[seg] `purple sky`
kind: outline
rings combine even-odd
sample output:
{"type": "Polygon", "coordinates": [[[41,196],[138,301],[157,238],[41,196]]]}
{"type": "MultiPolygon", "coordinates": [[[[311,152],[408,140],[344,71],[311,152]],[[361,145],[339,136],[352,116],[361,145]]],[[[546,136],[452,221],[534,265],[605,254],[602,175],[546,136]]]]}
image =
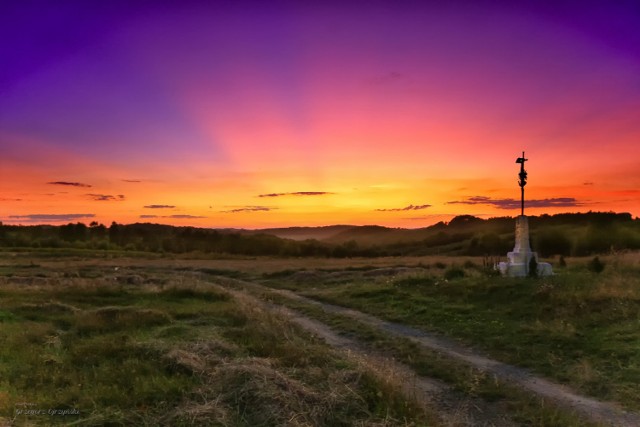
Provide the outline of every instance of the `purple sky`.
{"type": "MultiPolygon", "coordinates": [[[[581,206],[588,210],[596,199],[606,209],[638,211],[633,189],[640,185],[637,168],[640,164],[640,2],[315,2],[240,2],[76,1],[44,2],[14,1],[0,4],[0,153],[3,158],[2,181],[19,181],[18,188],[2,184],[3,199],[15,200],[0,212],[0,216],[57,213],[64,207],[36,199],[50,181],[90,182],[98,186],[97,194],[116,195],[134,191],[122,184],[125,179],[167,183],[164,189],[145,187],[145,194],[158,191],[192,198],[181,203],[198,217],[211,217],[211,225],[229,221],[205,213],[209,206],[232,200],[232,207],[221,206],[217,212],[254,207],[256,194],[321,192],[334,197],[329,205],[306,205],[302,197],[273,208],[273,223],[315,221],[325,213],[329,222],[363,218],[371,212],[395,212],[399,206],[427,206],[443,215],[456,206],[445,202],[492,195],[479,182],[495,177],[497,165],[506,165],[499,199],[509,199],[508,160],[526,147],[538,163],[541,180],[539,200],[581,196],[581,206]],[[402,188],[403,193],[348,195],[355,188],[381,188],[390,185],[402,188]],[[442,194],[424,192],[425,184],[443,178],[442,194]],[[474,189],[467,194],[443,195],[464,186],[474,189]],[[454,183],[474,176],[478,183],[454,183]],[[630,200],[616,198],[615,194],[632,195],[630,200]],[[580,185],[594,181],[587,193],[580,185]],[[571,181],[558,177],[576,175],[571,181]]],[[[143,213],[134,210],[162,197],[134,199],[128,196],[119,208],[95,207],[96,214],[127,220],[143,213]]]]}

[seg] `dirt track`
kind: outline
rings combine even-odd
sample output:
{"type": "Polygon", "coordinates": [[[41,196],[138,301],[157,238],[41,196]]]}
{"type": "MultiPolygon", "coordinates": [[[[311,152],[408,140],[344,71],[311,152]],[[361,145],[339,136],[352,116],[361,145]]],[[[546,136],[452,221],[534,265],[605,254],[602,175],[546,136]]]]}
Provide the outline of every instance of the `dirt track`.
{"type": "Polygon", "coordinates": [[[311,333],[321,338],[328,344],[333,347],[344,351],[348,357],[375,369],[375,371],[394,376],[403,387],[403,391],[406,396],[414,399],[427,410],[434,409],[440,415],[442,425],[449,426],[510,427],[516,425],[499,405],[486,402],[480,399],[463,396],[445,383],[435,379],[419,376],[409,367],[381,354],[374,354],[355,340],[339,335],[324,324],[285,307],[262,301],[242,291],[225,287],[220,288],[232,294],[235,298],[249,298],[253,303],[284,315],[291,321],[311,333]]]}
{"type": "MultiPolygon", "coordinates": [[[[248,291],[271,292],[305,303],[320,307],[327,312],[344,315],[394,336],[407,338],[426,349],[438,351],[454,359],[468,364],[479,370],[490,374],[507,383],[518,386],[522,389],[574,412],[586,419],[604,425],[630,427],[640,426],[640,415],[622,409],[614,403],[604,402],[577,394],[567,387],[534,375],[524,369],[496,361],[454,342],[418,329],[397,323],[389,322],[355,310],[321,302],[302,296],[290,291],[270,288],[255,283],[225,278],[219,280],[227,287],[240,288],[248,291]]],[[[287,309],[282,309],[298,324],[325,339],[330,345],[350,349],[366,355],[367,351],[357,343],[338,335],[325,325],[287,309]]],[[[424,388],[421,384],[423,399],[433,400],[435,381],[415,376],[426,383],[424,388]]],[[[510,425],[505,417],[495,420],[472,421],[473,413],[466,414],[472,425],[510,425]]],[[[442,383],[437,393],[443,394],[442,383]]],[[[407,366],[400,366],[399,369],[410,370],[407,366]]]]}

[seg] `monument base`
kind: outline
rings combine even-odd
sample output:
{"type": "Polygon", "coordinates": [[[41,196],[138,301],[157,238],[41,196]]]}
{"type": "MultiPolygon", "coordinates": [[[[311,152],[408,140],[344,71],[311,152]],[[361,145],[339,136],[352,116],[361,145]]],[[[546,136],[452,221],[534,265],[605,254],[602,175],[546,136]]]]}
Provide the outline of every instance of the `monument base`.
{"type": "MultiPolygon", "coordinates": [[[[529,264],[521,263],[501,262],[496,265],[496,267],[500,272],[503,276],[514,277],[525,277],[529,275],[529,264]]],[[[544,262],[538,262],[537,265],[536,276],[539,277],[549,276],[553,275],[552,267],[551,264],[544,262]]]]}
{"type": "Polygon", "coordinates": [[[507,254],[508,261],[499,263],[495,266],[503,276],[516,277],[524,277],[528,276],[532,258],[535,259],[537,267],[535,275],[539,277],[553,275],[551,264],[538,261],[537,254],[530,249],[529,240],[528,220],[526,216],[522,215],[516,219],[516,240],[514,250],[507,254]]]}

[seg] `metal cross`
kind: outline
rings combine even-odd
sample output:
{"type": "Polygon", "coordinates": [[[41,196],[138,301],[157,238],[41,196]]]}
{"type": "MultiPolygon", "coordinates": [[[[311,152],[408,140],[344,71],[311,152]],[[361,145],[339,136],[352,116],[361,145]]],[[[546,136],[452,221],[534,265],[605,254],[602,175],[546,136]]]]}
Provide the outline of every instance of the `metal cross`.
{"type": "Polygon", "coordinates": [[[521,166],[519,176],[520,179],[518,183],[521,188],[521,215],[524,216],[524,188],[526,184],[527,177],[527,173],[524,168],[524,164],[528,159],[525,158],[525,154],[523,150],[522,157],[517,158],[516,163],[520,163],[521,166]]]}

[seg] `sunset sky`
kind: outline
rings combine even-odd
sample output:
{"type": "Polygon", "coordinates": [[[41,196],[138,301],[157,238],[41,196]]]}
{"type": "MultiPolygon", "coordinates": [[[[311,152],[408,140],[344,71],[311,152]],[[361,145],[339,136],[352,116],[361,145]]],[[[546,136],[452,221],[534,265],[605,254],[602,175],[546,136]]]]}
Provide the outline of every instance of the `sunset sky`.
{"type": "Polygon", "coordinates": [[[303,225],[368,224],[417,228],[466,213],[484,217],[518,215],[517,157],[526,150],[528,214],[611,210],[640,216],[640,2],[498,2],[494,1],[410,2],[77,1],[13,1],[0,4],[0,219],[4,224],[147,222],[194,226],[256,228],[303,225]]]}

